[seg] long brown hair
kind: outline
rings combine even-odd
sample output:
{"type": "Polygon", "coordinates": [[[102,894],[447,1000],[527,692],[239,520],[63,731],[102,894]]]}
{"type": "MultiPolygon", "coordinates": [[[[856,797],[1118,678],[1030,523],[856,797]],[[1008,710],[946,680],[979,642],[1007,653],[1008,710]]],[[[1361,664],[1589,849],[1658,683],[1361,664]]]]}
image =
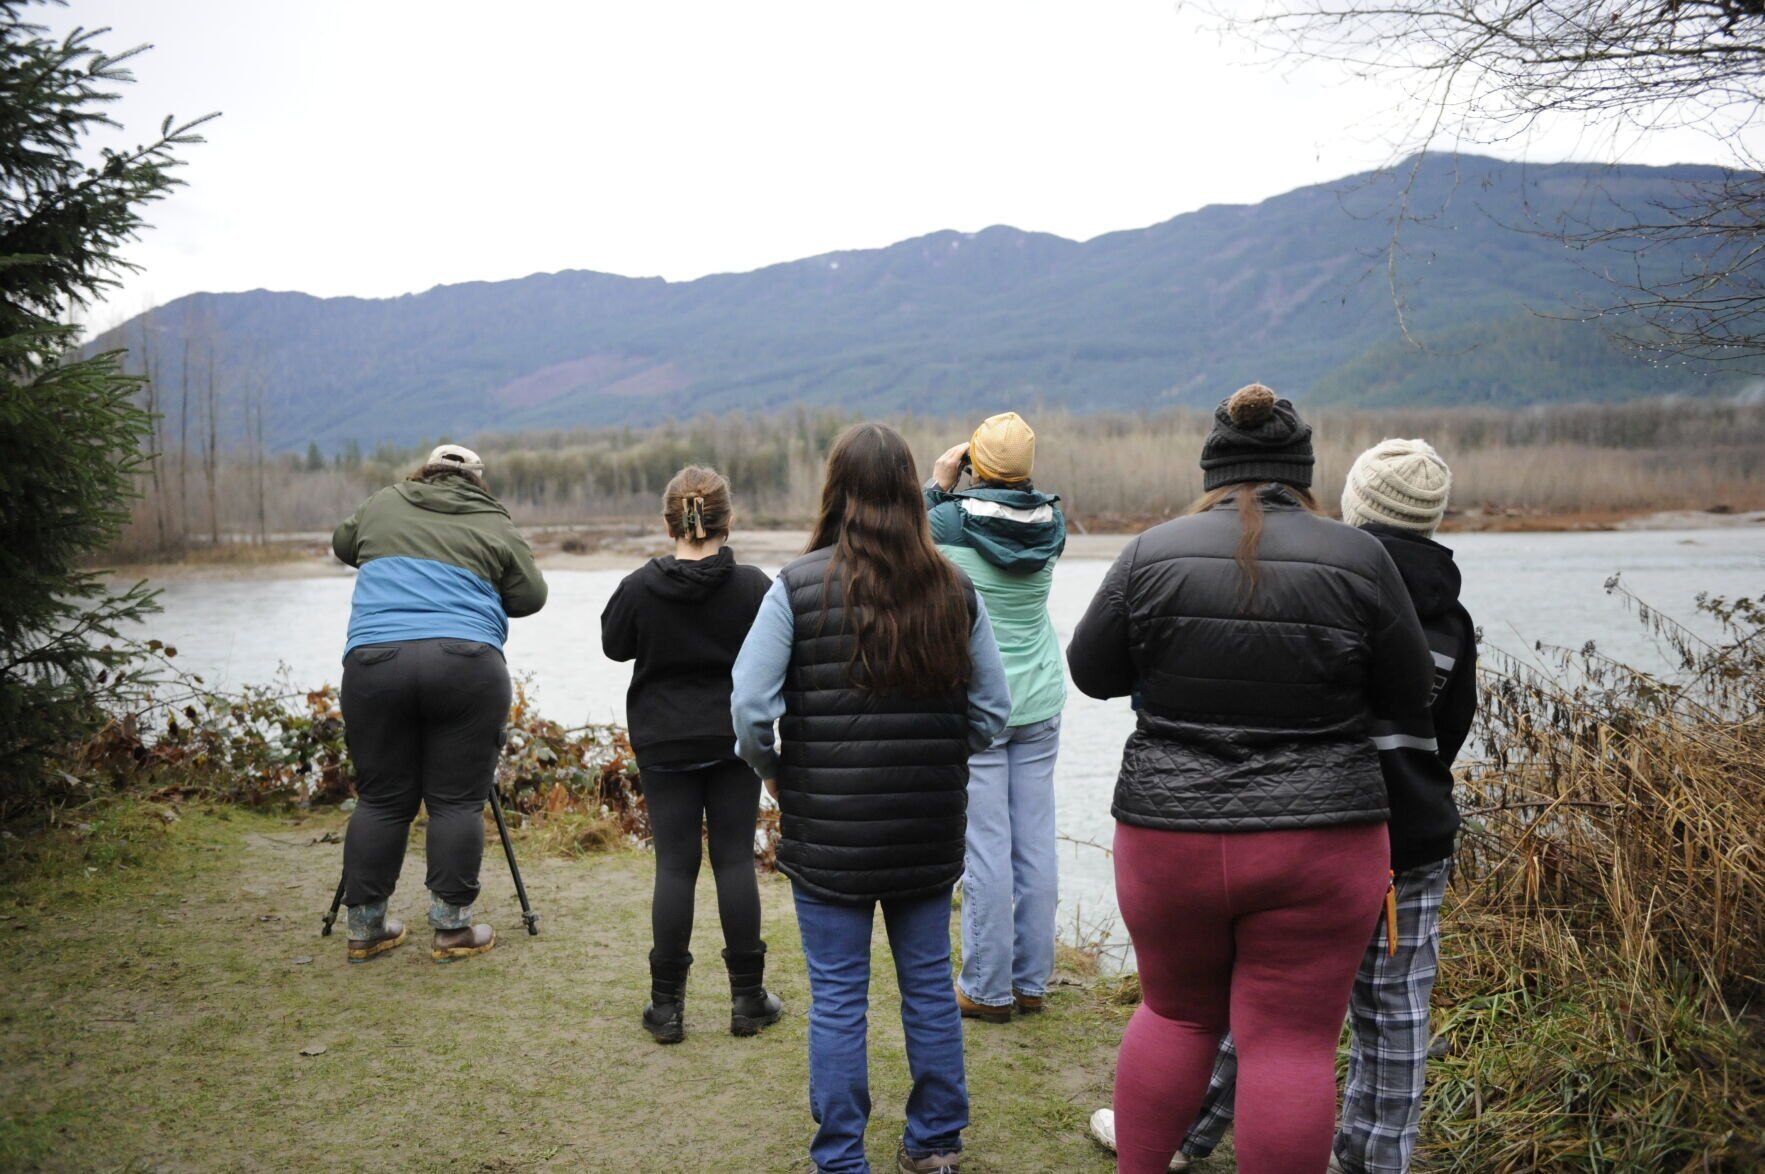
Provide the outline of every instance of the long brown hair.
{"type": "Polygon", "coordinates": [[[1272,489],[1290,494],[1310,512],[1319,513],[1319,506],[1309,490],[1281,482],[1247,482],[1222,486],[1205,494],[1189,509],[1191,514],[1203,513],[1235,497],[1241,525],[1241,534],[1234,558],[1240,572],[1241,593],[1240,602],[1241,612],[1249,612],[1260,577],[1258,551],[1265,521],[1262,493],[1272,489]]]}
{"type": "Polygon", "coordinates": [[[878,692],[939,693],[966,687],[970,676],[969,635],[971,620],[956,572],[934,546],[913,455],[901,435],[883,424],[863,423],[850,427],[836,439],[828,457],[820,511],[807,550],[835,548],[828,567],[828,586],[837,574],[856,640],[850,676],[856,686],[878,692]]]}
{"type": "Polygon", "coordinates": [[[729,537],[732,515],[731,491],[728,481],[713,469],[699,466],[688,466],[681,469],[666,486],[663,497],[663,515],[670,537],[693,542],[729,537]]]}

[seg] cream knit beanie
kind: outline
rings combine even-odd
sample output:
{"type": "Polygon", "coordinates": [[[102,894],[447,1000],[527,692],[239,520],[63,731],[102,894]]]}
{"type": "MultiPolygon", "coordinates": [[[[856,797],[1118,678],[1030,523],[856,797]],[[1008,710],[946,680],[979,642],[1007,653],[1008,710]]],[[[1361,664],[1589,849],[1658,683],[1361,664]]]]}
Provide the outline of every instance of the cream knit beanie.
{"type": "Polygon", "coordinates": [[[1350,469],[1342,496],[1343,521],[1356,526],[1374,523],[1433,535],[1446,511],[1451,486],[1451,473],[1446,463],[1426,441],[1419,439],[1386,439],[1359,455],[1350,469]]]}

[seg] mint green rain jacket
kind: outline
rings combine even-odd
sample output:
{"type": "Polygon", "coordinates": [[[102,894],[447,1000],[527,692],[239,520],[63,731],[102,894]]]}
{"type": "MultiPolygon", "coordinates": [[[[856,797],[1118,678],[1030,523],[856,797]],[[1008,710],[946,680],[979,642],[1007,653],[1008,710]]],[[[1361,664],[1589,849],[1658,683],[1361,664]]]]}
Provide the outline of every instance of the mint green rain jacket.
{"type": "Polygon", "coordinates": [[[943,554],[967,573],[986,603],[1004,665],[1012,701],[1009,726],[1030,725],[1059,715],[1065,703],[1065,682],[1058,640],[1046,607],[1055,564],[1064,549],[1067,531],[1057,496],[1033,490],[983,487],[947,492],[928,482],[925,493],[933,537],[943,554]]]}

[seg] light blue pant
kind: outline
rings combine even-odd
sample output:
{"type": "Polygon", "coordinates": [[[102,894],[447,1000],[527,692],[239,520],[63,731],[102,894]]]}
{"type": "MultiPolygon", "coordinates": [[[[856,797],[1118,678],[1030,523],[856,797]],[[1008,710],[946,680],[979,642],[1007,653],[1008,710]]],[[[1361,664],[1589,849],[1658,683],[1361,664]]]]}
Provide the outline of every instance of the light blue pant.
{"type": "Polygon", "coordinates": [[[1011,1004],[1013,993],[1044,996],[1054,965],[1055,925],[1058,894],[1054,788],[1054,770],[1059,746],[1060,718],[1008,728],[986,749],[971,758],[961,929],[963,961],[958,985],[971,1001],[995,1007],[1011,1004]]]}

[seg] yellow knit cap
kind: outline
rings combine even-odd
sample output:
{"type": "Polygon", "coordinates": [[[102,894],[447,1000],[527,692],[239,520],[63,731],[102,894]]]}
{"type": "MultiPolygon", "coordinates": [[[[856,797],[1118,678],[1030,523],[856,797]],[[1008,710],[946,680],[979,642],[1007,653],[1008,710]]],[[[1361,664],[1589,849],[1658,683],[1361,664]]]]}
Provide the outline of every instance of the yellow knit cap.
{"type": "Polygon", "coordinates": [[[1002,482],[1024,481],[1031,477],[1035,451],[1035,432],[1016,412],[1006,412],[989,417],[976,428],[970,439],[969,456],[975,475],[982,480],[1002,482]]]}

